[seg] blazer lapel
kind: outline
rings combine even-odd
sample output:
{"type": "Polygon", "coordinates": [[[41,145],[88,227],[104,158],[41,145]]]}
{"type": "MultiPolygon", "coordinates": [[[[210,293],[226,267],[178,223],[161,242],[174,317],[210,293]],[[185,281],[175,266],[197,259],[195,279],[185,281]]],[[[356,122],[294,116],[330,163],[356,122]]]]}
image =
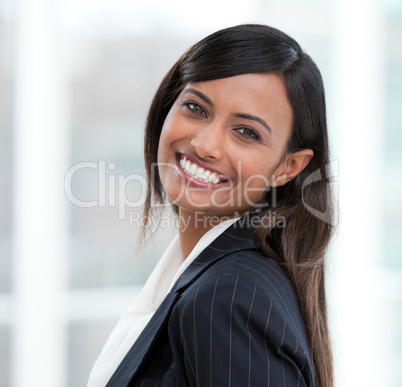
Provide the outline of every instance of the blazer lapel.
{"type": "Polygon", "coordinates": [[[172,310],[181,293],[197,279],[200,275],[222,257],[236,251],[251,249],[255,249],[258,245],[257,240],[251,230],[246,227],[248,215],[233,224],[212,242],[190,265],[180,277],[172,289],[166,297],[125,357],[105,387],[121,387],[128,386],[132,378],[138,370],[143,361],[151,350],[165,324],[169,318],[172,310]]]}
{"type": "Polygon", "coordinates": [[[247,227],[248,221],[250,218],[247,216],[240,219],[227,229],[210,244],[200,254],[190,265],[177,281],[176,286],[178,291],[182,292],[186,288],[192,284],[204,271],[224,256],[240,250],[256,249],[258,245],[257,239],[253,232],[247,227]]]}
{"type": "Polygon", "coordinates": [[[112,376],[106,386],[107,387],[121,387],[128,386],[133,376],[137,371],[142,362],[148,353],[152,348],[152,344],[157,340],[158,334],[166,321],[169,317],[172,309],[180,295],[177,291],[176,293],[175,286],[169,293],[164,300],[129,351],[112,376]]]}

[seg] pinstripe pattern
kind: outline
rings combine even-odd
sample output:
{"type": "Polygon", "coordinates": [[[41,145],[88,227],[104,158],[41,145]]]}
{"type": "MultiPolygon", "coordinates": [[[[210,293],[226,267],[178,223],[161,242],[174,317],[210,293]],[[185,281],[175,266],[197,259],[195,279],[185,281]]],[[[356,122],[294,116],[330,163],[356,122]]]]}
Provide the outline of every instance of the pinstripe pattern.
{"type": "Polygon", "coordinates": [[[290,284],[279,265],[257,252],[255,238],[250,231],[242,227],[231,227],[213,242],[180,277],[172,291],[153,317],[108,384],[112,387],[134,386],[153,387],[181,386],[186,387],[254,387],[265,386],[272,387],[315,386],[305,333],[297,302],[290,284]]]}

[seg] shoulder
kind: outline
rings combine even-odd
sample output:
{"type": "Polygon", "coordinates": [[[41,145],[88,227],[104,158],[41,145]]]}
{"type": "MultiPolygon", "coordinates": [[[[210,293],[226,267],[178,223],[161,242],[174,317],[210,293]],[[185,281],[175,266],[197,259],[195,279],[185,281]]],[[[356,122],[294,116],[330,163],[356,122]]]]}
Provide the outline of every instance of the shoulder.
{"type": "Polygon", "coordinates": [[[192,314],[197,313],[197,319],[208,318],[212,313],[217,320],[229,321],[229,317],[238,315],[243,324],[248,324],[252,321],[259,331],[271,330],[276,333],[281,328],[278,340],[282,340],[282,332],[285,326],[288,331],[292,331],[294,336],[304,337],[303,324],[298,303],[291,284],[279,264],[254,250],[243,250],[225,256],[205,271],[182,295],[178,305],[182,312],[182,316],[186,316],[187,312],[192,314]]]}
{"type": "Polygon", "coordinates": [[[205,272],[201,281],[209,281],[213,278],[219,277],[223,275],[238,276],[244,281],[252,283],[259,287],[263,288],[269,292],[273,292],[272,296],[279,295],[293,297],[293,289],[282,268],[278,263],[255,250],[249,250],[238,251],[225,256],[213,265],[210,269],[205,272]]]}
{"type": "MultiPolygon", "coordinates": [[[[246,375],[256,382],[251,385],[261,385],[263,380],[284,385],[299,385],[299,380],[313,380],[309,356],[309,348],[297,300],[290,284],[280,266],[272,260],[252,250],[244,250],[229,254],[212,265],[190,286],[182,294],[174,309],[171,333],[176,330],[187,356],[188,361],[194,371],[193,375],[199,378],[202,373],[196,367],[204,367],[196,361],[212,356],[215,360],[207,364],[218,364],[220,370],[228,368],[240,381],[246,375]]],[[[214,374],[209,368],[204,372],[209,375],[214,374]]],[[[231,385],[225,382],[212,385],[231,385]]],[[[246,380],[242,385],[250,385],[246,380]]],[[[300,386],[309,384],[300,382],[300,386]]]]}
{"type": "Polygon", "coordinates": [[[223,257],[204,272],[185,293],[185,295],[193,295],[195,291],[202,294],[215,293],[215,297],[226,297],[231,296],[233,292],[247,289],[248,294],[251,289],[255,289],[255,296],[259,293],[263,294],[265,298],[279,306],[290,306],[298,308],[298,306],[292,285],[288,279],[280,265],[273,260],[254,250],[242,250],[227,255],[223,257]],[[220,288],[219,294],[215,291],[220,288]]]}

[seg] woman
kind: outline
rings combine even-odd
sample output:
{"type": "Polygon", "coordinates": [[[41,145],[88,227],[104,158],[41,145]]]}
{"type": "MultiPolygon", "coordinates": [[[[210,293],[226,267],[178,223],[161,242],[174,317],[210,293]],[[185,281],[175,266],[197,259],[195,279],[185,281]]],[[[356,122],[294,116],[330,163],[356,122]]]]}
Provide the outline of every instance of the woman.
{"type": "Polygon", "coordinates": [[[154,204],[171,202],[179,222],[179,237],[173,241],[149,279],[135,304],[123,315],[95,365],[88,385],[127,386],[332,386],[332,368],[327,325],[324,274],[324,254],[331,235],[331,205],[325,172],[328,161],[328,149],[324,91],[319,69],[294,40],[276,29],[261,25],[241,25],[216,32],[193,46],[179,59],[165,77],[155,95],[148,117],[145,138],[145,159],[149,186],[144,216],[149,218],[154,204]]]}

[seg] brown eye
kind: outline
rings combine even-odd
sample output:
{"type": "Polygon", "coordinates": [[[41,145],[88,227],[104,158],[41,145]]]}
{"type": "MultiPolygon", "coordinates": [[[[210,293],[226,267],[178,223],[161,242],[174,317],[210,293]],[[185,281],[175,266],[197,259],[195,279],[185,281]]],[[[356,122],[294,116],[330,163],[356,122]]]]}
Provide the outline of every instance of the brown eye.
{"type": "Polygon", "coordinates": [[[256,141],[260,141],[260,137],[258,133],[254,130],[249,128],[239,128],[241,129],[237,129],[237,132],[247,139],[255,140],[256,141]]]}
{"type": "Polygon", "coordinates": [[[197,115],[205,117],[207,117],[207,115],[205,111],[201,106],[196,103],[192,102],[185,102],[184,105],[185,106],[192,112],[197,115]]]}

